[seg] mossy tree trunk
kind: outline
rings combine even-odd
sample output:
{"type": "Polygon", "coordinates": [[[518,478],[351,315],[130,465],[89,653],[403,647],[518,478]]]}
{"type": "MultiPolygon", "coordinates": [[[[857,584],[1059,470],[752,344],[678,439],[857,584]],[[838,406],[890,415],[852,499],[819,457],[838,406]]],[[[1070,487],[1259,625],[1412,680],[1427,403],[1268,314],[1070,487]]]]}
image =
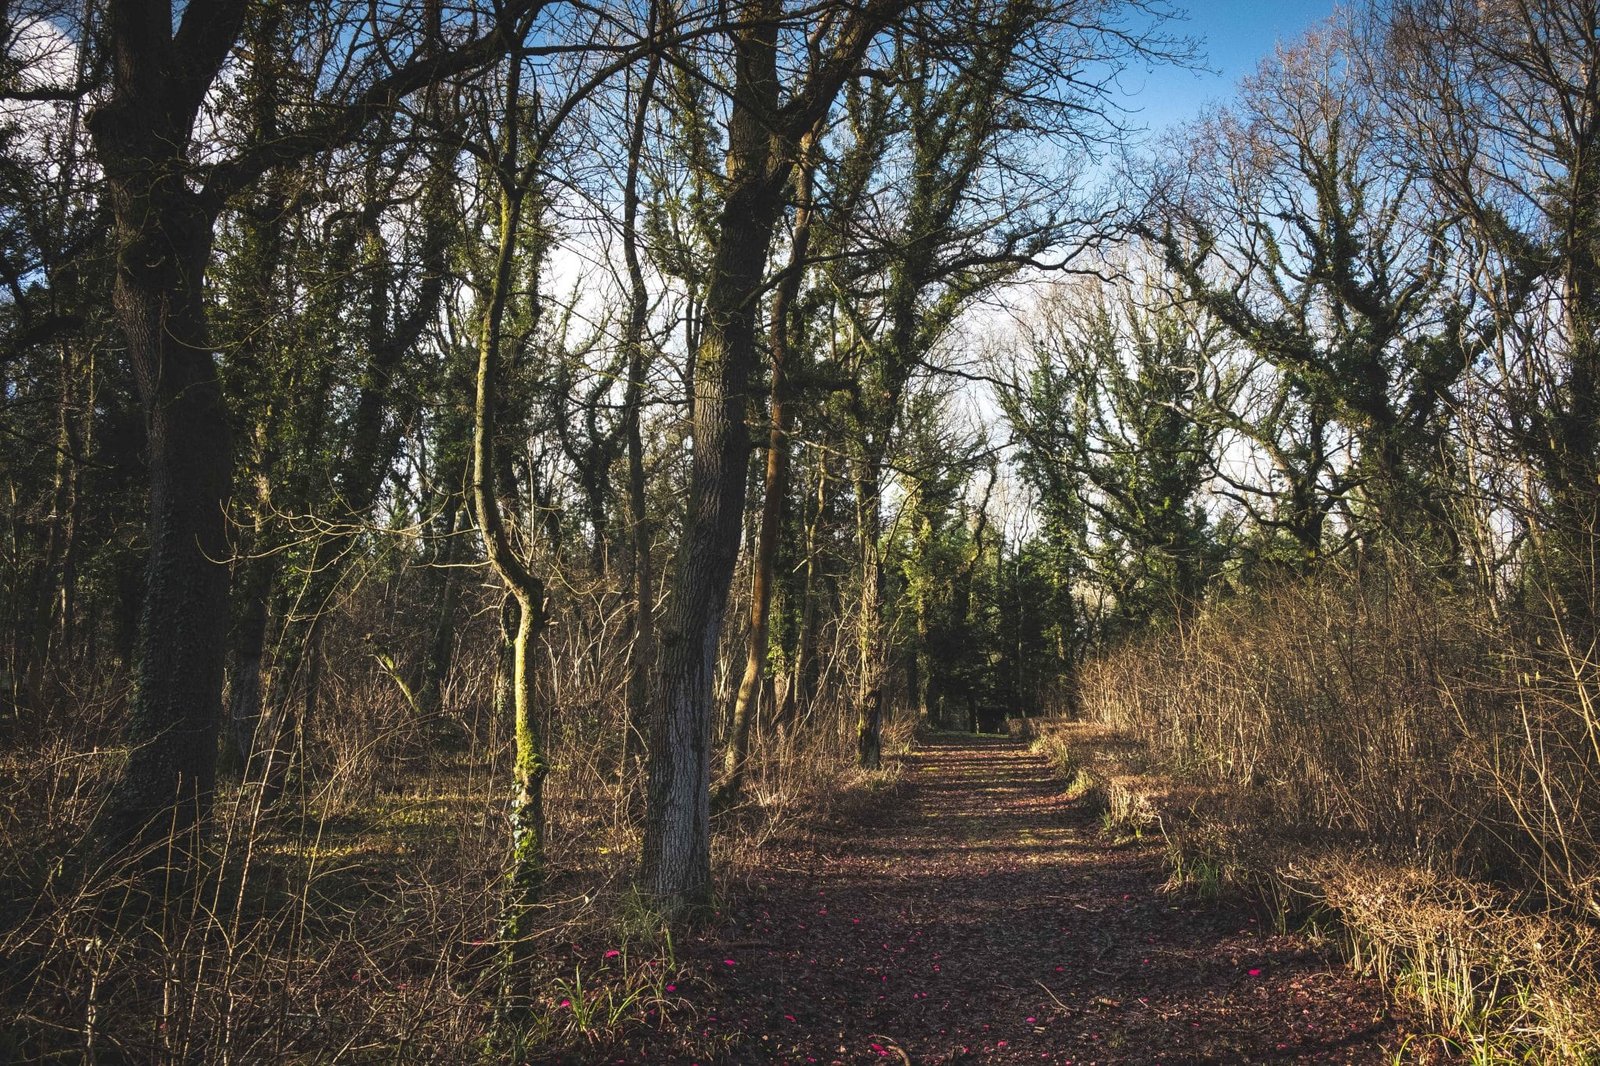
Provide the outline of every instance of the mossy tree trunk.
{"type": "Polygon", "coordinates": [[[515,601],[517,622],[512,639],[510,677],[514,743],[513,774],[509,815],[512,833],[502,908],[502,933],[504,973],[503,1008],[518,1010],[526,998],[532,915],[543,890],[545,876],[543,783],[548,768],[534,710],[536,689],[532,655],[544,623],[544,587],[515,543],[496,488],[499,478],[497,414],[503,402],[498,390],[503,328],[516,279],[521,222],[538,161],[524,162],[517,116],[522,109],[521,56],[515,48],[508,57],[505,90],[508,114],[494,170],[499,188],[498,245],[480,322],[474,408],[472,498],[488,561],[515,601]]]}
{"type": "Polygon", "coordinates": [[[672,597],[661,631],[661,670],[652,722],[648,802],[643,851],[643,881],[663,913],[672,918],[704,910],[711,901],[709,783],[714,664],[723,616],[739,547],[749,459],[748,390],[756,359],[756,312],[766,281],[766,261],[801,136],[823,119],[846,80],[855,74],[872,40],[903,5],[903,0],[872,0],[837,17],[812,15],[823,28],[810,49],[812,68],[792,93],[780,94],[777,57],[779,24],[784,16],[782,0],[751,0],[741,5],[733,39],[735,81],[728,131],[727,167],[716,242],[705,291],[700,341],[695,355],[691,423],[693,454],[684,531],[671,583],[672,597]]]}

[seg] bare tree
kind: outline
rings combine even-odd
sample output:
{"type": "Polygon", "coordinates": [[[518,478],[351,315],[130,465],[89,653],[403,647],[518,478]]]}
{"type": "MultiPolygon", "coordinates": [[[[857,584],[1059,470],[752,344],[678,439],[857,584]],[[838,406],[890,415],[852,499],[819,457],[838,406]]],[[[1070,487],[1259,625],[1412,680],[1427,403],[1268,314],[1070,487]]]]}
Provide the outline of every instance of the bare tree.
{"type": "Polygon", "coordinates": [[[713,665],[740,539],[750,442],[747,412],[749,381],[758,359],[756,329],[757,301],[766,284],[768,255],[801,137],[826,114],[843,84],[858,70],[874,38],[904,6],[902,0],[869,0],[858,8],[830,8],[806,15],[815,22],[797,59],[801,71],[786,88],[778,65],[780,28],[790,18],[781,0],[750,0],[738,9],[738,20],[730,35],[734,78],[728,127],[728,153],[715,246],[707,272],[702,331],[694,358],[693,455],[684,532],[671,579],[671,597],[661,628],[661,671],[652,724],[649,797],[643,852],[643,878],[650,893],[669,916],[704,908],[711,900],[709,797],[713,665]]]}
{"type": "MultiPolygon", "coordinates": [[[[523,34],[538,0],[501,6],[486,32],[442,53],[397,62],[398,40],[347,70],[303,127],[249,140],[220,155],[199,152],[196,124],[238,41],[250,6],[243,0],[190,5],[176,20],[170,4],[145,0],[109,0],[104,18],[112,71],[110,91],[89,119],[116,229],[117,267],[112,300],[144,405],[149,434],[150,540],[136,692],[128,734],[131,750],[119,797],[106,813],[107,840],[167,860],[154,845],[170,837],[180,869],[208,810],[214,779],[224,666],[228,582],[226,520],[233,471],[230,415],[222,393],[204,296],[216,220],[225,207],[270,170],[351,141],[374,118],[414,91],[454,73],[480,66],[499,53],[502,39],[523,34]]],[[[347,38],[353,61],[364,49],[361,31],[351,29],[347,38]]]]}
{"type": "Polygon", "coordinates": [[[1525,0],[1492,4],[1459,0],[1419,0],[1395,5],[1373,59],[1392,90],[1386,95],[1397,140],[1409,147],[1430,187],[1464,222],[1465,258],[1472,266],[1473,289],[1463,294],[1462,342],[1492,358],[1492,389],[1499,401],[1492,433],[1534,461],[1550,501],[1547,564],[1556,568],[1570,609],[1592,619],[1596,614],[1593,558],[1600,531],[1600,95],[1600,10],[1586,0],[1525,0]]]}
{"type": "MultiPolygon", "coordinates": [[[[1374,90],[1350,57],[1357,44],[1347,27],[1332,24],[1283,49],[1245,84],[1240,103],[1199,125],[1169,171],[1153,207],[1161,221],[1137,227],[1161,249],[1183,295],[1227,327],[1247,349],[1268,361],[1287,388],[1264,412],[1282,425],[1281,404],[1336,418],[1356,441],[1355,454],[1340,486],[1356,494],[1362,536],[1387,532],[1395,542],[1425,543],[1448,556],[1455,550],[1438,480],[1444,422],[1452,385],[1466,368],[1466,357],[1449,325],[1442,288],[1448,263],[1441,232],[1450,224],[1427,213],[1415,177],[1385,153],[1374,90]]],[[[1303,497],[1316,486],[1319,442],[1306,438],[1312,449],[1299,464],[1279,450],[1280,467],[1303,467],[1311,479],[1291,478],[1303,497]]],[[[1319,507],[1307,499],[1293,502],[1292,526],[1308,551],[1319,507]]]]}

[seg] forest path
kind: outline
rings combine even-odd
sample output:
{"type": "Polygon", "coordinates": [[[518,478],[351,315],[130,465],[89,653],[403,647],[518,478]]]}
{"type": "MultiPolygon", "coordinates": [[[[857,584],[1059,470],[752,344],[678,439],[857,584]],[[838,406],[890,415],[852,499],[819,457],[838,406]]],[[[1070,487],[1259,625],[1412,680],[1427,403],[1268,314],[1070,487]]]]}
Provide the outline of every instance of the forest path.
{"type": "MultiPolygon", "coordinates": [[[[810,847],[777,857],[703,939],[680,946],[680,961],[706,979],[697,983],[699,1047],[722,1049],[701,1063],[938,1063],[1165,1064],[1288,1062],[1393,1063],[1407,1031],[1379,986],[1320,956],[1298,937],[1273,935],[1244,909],[1165,890],[1160,842],[1116,843],[1106,840],[1092,811],[1066,799],[1047,762],[1012,740],[938,738],[919,747],[892,804],[823,830],[810,847]]],[[[644,1062],[677,1061],[646,1046],[644,1062]]]]}

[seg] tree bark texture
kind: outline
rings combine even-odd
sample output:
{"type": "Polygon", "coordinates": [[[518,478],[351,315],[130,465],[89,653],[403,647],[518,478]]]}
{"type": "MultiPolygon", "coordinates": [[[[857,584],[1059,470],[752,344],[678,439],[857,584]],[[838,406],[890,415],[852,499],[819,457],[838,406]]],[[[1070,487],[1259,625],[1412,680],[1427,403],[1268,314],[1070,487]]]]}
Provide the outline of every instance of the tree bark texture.
{"type": "Polygon", "coordinates": [[[736,83],[729,125],[728,174],[716,245],[706,287],[700,344],[695,356],[692,413],[693,454],[685,525],[660,636],[660,672],[650,746],[648,807],[643,846],[643,874],[647,889],[669,919],[708,908],[711,901],[709,794],[714,669],[721,626],[739,547],[750,440],[746,414],[749,381],[756,362],[755,318],[769,249],[782,205],[780,181],[774,179],[774,139],[768,127],[777,109],[776,17],[781,11],[781,0],[760,0],[749,7],[753,22],[735,36],[736,83]]]}
{"type": "Polygon", "coordinates": [[[662,625],[659,680],[652,724],[648,804],[642,862],[645,887],[668,918],[704,909],[710,902],[709,782],[714,661],[740,540],[748,464],[747,393],[756,361],[755,324],[768,253],[783,203],[783,187],[795,161],[800,137],[822,120],[846,79],[856,71],[872,39],[901,6],[901,0],[872,0],[847,14],[829,51],[820,56],[805,83],[780,107],[776,47],[783,0],[752,0],[734,37],[735,82],[728,131],[728,166],[716,244],[706,286],[700,340],[693,363],[693,456],[684,531],[671,582],[671,601],[662,625]]]}
{"type": "Polygon", "coordinates": [[[108,189],[116,253],[112,309],[127,346],[147,424],[150,487],[149,548],[135,685],[128,730],[129,760],[102,826],[108,845],[147,856],[153,866],[184,866],[195,846],[194,834],[208,812],[214,781],[227,634],[228,551],[225,517],[232,474],[229,426],[204,310],[204,274],[210,258],[214,216],[190,185],[187,154],[200,105],[239,29],[245,5],[226,1],[187,10],[175,34],[170,5],[142,0],[113,0],[106,11],[113,59],[111,96],[91,118],[91,130],[108,189]]]}

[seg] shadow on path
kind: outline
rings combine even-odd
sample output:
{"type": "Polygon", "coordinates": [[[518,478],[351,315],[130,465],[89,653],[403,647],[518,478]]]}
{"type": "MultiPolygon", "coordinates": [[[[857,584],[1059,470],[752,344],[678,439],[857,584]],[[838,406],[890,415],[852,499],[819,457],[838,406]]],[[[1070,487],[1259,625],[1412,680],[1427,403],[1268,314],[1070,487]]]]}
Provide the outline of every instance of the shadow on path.
{"type": "MultiPolygon", "coordinates": [[[[954,1063],[1147,1064],[1303,1062],[1389,1064],[1405,1042],[1404,1019],[1397,1019],[1380,987],[1317,955],[1298,937],[1271,935],[1244,909],[1167,891],[1158,842],[1109,843],[1091,812],[1066,800],[1046,761],[1011,740],[941,737],[918,749],[892,807],[826,831],[814,847],[777,859],[707,939],[683,947],[686,965],[706,975],[700,1019],[704,1046],[721,1049],[701,1063],[954,1063]]],[[[677,1062],[675,1054],[645,1048],[643,1062],[677,1062]]]]}

